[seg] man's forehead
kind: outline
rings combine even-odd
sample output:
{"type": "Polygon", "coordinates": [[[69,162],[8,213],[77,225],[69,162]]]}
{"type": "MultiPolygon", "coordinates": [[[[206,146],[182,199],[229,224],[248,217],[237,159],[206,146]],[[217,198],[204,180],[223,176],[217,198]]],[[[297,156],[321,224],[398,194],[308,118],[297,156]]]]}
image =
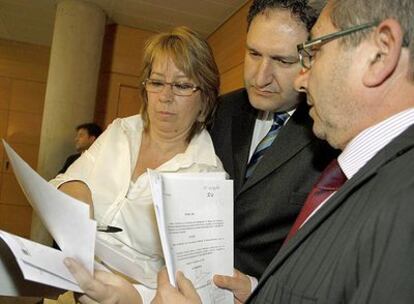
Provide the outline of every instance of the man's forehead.
{"type": "Polygon", "coordinates": [[[309,35],[311,40],[312,39],[313,39],[320,36],[318,33],[318,28],[316,27],[316,23],[312,28],[309,35]]]}
{"type": "Polygon", "coordinates": [[[89,133],[87,129],[85,128],[81,128],[77,130],[77,133],[80,134],[87,134],[88,136],[89,133]]]}
{"type": "Polygon", "coordinates": [[[279,48],[284,49],[289,48],[289,45],[296,49],[296,44],[305,39],[308,35],[308,33],[305,26],[297,22],[288,11],[284,10],[273,11],[273,16],[259,15],[255,17],[247,34],[246,45],[247,43],[247,48],[256,49],[261,48],[270,49],[279,48]]]}
{"type": "Polygon", "coordinates": [[[312,39],[329,33],[332,32],[332,23],[330,18],[329,5],[329,3],[322,11],[316,22],[312,28],[310,32],[310,38],[312,39]]]}

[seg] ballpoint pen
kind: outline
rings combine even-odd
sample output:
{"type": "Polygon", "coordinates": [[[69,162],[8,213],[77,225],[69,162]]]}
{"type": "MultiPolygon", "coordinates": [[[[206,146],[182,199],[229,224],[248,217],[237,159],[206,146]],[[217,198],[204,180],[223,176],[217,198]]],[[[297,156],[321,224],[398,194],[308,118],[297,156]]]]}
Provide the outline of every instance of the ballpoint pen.
{"type": "Polygon", "coordinates": [[[114,233],[123,231],[122,228],[117,227],[108,225],[98,225],[97,227],[97,231],[102,232],[110,233],[114,233]]]}

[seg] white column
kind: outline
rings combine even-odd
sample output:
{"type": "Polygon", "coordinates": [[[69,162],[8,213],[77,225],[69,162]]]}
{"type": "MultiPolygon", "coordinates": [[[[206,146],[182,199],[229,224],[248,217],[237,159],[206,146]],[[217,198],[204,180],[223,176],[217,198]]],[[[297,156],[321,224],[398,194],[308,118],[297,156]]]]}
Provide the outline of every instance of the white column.
{"type": "MultiPolygon", "coordinates": [[[[37,170],[46,180],[54,177],[68,155],[74,152],[73,148],[74,128],[79,124],[93,121],[96,95],[106,18],[104,11],[94,4],[80,0],[63,0],[58,3],[57,8],[50,59],[43,117],[37,170]]],[[[50,243],[50,238],[34,213],[32,220],[31,238],[41,243],[50,243]]]]}

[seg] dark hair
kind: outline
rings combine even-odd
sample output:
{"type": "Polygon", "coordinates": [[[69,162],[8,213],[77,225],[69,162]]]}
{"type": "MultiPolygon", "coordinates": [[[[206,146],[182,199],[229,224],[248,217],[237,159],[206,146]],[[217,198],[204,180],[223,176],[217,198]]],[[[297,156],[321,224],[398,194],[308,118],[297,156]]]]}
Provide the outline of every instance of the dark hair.
{"type": "Polygon", "coordinates": [[[78,131],[81,129],[83,129],[87,130],[89,136],[94,136],[96,139],[102,132],[102,130],[100,126],[95,123],[83,123],[85,124],[78,125],[76,128],[77,132],[78,131]]]}
{"type": "Polygon", "coordinates": [[[318,0],[254,0],[252,4],[249,9],[249,12],[247,18],[248,30],[253,19],[259,14],[263,14],[267,12],[265,11],[276,9],[284,9],[290,11],[291,13],[299,22],[304,24],[308,31],[310,31],[319,15],[319,14],[326,2],[322,0],[316,1],[318,0]]]}

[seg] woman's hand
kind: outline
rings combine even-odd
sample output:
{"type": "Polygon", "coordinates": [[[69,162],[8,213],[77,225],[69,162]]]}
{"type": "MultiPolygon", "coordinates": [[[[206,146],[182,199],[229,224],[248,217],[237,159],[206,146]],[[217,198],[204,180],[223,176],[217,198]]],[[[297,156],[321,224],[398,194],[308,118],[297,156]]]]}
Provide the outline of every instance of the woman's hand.
{"type": "Polygon", "coordinates": [[[121,277],[109,272],[103,271],[95,271],[94,277],[81,265],[73,259],[67,257],[64,261],[66,266],[72,274],[78,283],[80,287],[85,293],[77,299],[81,304],[90,304],[95,303],[106,304],[142,304],[142,299],[138,292],[131,283],[121,277]]]}
{"type": "Polygon", "coordinates": [[[190,280],[187,279],[182,272],[178,272],[176,278],[177,288],[173,287],[169,282],[168,275],[166,268],[163,268],[158,274],[157,290],[156,295],[151,304],[202,304],[201,300],[196,290],[190,280]]]}
{"type": "Polygon", "coordinates": [[[58,189],[63,192],[74,198],[86,203],[90,206],[90,214],[91,218],[94,218],[93,209],[93,204],[91,192],[87,185],[84,183],[80,181],[69,181],[71,182],[62,183],[64,184],[60,185],[58,189]]]}
{"type": "Polygon", "coordinates": [[[233,276],[215,275],[213,279],[215,285],[221,288],[229,290],[234,294],[234,303],[239,304],[244,303],[251,294],[251,282],[248,276],[244,274],[236,269],[235,268],[233,276]]]}

